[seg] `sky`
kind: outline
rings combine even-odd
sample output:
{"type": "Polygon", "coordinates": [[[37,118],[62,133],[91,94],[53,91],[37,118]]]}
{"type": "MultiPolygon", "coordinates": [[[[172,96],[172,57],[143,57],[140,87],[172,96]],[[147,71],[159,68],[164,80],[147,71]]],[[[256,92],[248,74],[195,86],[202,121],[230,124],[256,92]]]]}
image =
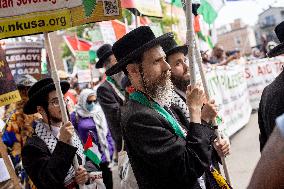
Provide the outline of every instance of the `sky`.
{"type": "Polygon", "coordinates": [[[239,0],[241,1],[226,2],[225,6],[221,9],[215,22],[217,28],[225,24],[227,24],[233,22],[233,20],[238,18],[242,18],[243,22],[250,25],[255,25],[253,24],[257,23],[258,15],[262,12],[270,6],[268,5],[277,6],[283,6],[284,8],[284,0],[239,0]]]}

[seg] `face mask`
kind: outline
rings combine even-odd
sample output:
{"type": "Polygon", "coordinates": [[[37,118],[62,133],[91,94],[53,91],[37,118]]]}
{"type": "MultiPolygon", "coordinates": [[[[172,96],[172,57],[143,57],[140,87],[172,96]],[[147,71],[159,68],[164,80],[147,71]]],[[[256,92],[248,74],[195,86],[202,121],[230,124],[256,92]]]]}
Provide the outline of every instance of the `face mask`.
{"type": "Polygon", "coordinates": [[[94,110],[95,104],[94,103],[88,104],[87,102],[86,107],[86,109],[90,112],[94,110]]]}

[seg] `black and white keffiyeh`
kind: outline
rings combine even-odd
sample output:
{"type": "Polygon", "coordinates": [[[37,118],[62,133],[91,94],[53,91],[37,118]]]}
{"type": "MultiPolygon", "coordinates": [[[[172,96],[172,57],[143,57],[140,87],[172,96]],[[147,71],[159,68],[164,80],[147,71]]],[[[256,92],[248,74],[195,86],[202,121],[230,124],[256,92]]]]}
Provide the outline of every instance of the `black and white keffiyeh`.
{"type": "MultiPolygon", "coordinates": [[[[58,139],[52,133],[48,125],[41,120],[40,120],[36,122],[35,131],[36,135],[45,142],[51,154],[54,150],[56,146],[58,139]]],[[[82,163],[84,166],[85,162],[85,156],[83,153],[84,150],[81,142],[76,132],[72,138],[72,145],[77,148],[77,150],[76,154],[79,155],[82,160],[82,163]]],[[[65,178],[64,184],[67,185],[71,183],[75,175],[75,171],[73,166],[71,166],[65,178]]]]}
{"type": "Polygon", "coordinates": [[[174,104],[181,108],[182,111],[188,120],[189,121],[190,121],[190,117],[188,108],[186,103],[176,91],[173,91],[172,105],[173,104],[174,104]]]}

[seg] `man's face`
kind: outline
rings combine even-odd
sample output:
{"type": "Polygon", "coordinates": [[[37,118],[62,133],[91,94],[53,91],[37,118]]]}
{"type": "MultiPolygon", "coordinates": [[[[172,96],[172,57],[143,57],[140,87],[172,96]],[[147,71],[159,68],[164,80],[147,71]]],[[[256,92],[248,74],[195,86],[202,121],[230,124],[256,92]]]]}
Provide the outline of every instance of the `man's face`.
{"type": "Polygon", "coordinates": [[[188,63],[187,59],[183,53],[179,52],[178,52],[168,56],[168,63],[170,64],[171,68],[171,78],[174,85],[175,86],[179,89],[183,91],[185,91],[187,87],[190,83],[190,75],[188,71],[188,63]]]}
{"type": "Polygon", "coordinates": [[[53,91],[48,94],[48,109],[51,121],[55,123],[61,122],[62,120],[61,109],[60,111],[59,101],[57,96],[56,91],[53,91]]]}
{"type": "Polygon", "coordinates": [[[108,62],[105,66],[106,70],[107,70],[113,66],[117,63],[117,61],[114,55],[110,55],[109,58],[109,64],[108,62]]]}
{"type": "Polygon", "coordinates": [[[142,74],[143,80],[141,77],[140,83],[143,84],[145,92],[153,98],[156,99],[161,100],[161,99],[171,88],[172,87],[170,77],[170,67],[168,63],[166,61],[166,56],[161,46],[157,46],[150,49],[143,54],[143,59],[141,64],[142,70],[140,70],[141,76],[142,74]]]}

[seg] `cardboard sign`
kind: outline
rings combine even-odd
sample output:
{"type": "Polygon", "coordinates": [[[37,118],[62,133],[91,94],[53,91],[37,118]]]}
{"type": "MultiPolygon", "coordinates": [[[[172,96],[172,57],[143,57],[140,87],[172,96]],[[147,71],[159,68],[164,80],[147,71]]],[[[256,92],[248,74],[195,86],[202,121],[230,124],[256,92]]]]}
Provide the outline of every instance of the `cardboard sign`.
{"type": "Polygon", "coordinates": [[[116,19],[121,17],[120,0],[105,0],[98,2],[95,0],[34,0],[0,0],[0,38],[6,38],[27,35],[38,33],[54,31],[93,22],[116,19]]]}
{"type": "Polygon", "coordinates": [[[43,48],[43,44],[39,43],[31,42],[18,42],[14,43],[7,43],[5,48],[6,52],[6,59],[8,63],[11,70],[13,76],[18,75],[27,75],[27,74],[32,76],[39,80],[40,78],[41,80],[41,53],[43,48]]]}
{"type": "Polygon", "coordinates": [[[0,87],[1,85],[0,92],[0,106],[4,106],[10,104],[14,102],[20,101],[21,99],[20,95],[12,76],[11,71],[5,57],[4,49],[3,51],[0,47],[0,87]]]}

